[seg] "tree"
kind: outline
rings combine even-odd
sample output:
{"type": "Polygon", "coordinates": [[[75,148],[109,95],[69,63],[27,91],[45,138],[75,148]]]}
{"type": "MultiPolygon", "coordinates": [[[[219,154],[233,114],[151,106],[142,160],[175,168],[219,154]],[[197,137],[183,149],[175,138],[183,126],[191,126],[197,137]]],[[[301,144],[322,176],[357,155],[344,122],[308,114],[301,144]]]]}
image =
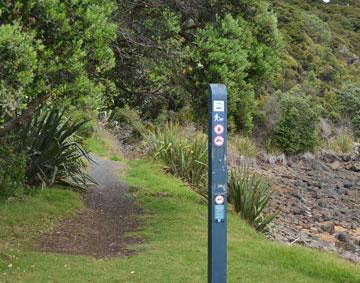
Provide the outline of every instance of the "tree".
{"type": "Polygon", "coordinates": [[[350,120],[351,120],[354,133],[357,138],[360,138],[360,86],[352,84],[351,84],[347,86],[346,86],[344,90],[338,93],[337,97],[342,109],[341,108],[343,115],[344,116],[350,120]]]}
{"type": "Polygon", "coordinates": [[[303,152],[307,150],[312,150],[316,144],[317,137],[316,134],[316,125],[320,116],[320,109],[311,99],[311,97],[303,95],[300,90],[299,86],[292,89],[289,93],[283,94],[280,98],[280,102],[281,116],[275,127],[273,134],[273,141],[275,145],[287,153],[292,154],[303,152]]]}
{"type": "Polygon", "coordinates": [[[252,120],[255,107],[255,93],[270,80],[279,69],[279,60],[277,55],[279,44],[273,47],[271,42],[280,39],[259,38],[257,32],[258,27],[256,23],[247,21],[239,15],[235,17],[228,13],[224,18],[218,17],[214,24],[209,24],[204,28],[198,31],[195,38],[192,57],[194,66],[190,74],[192,82],[194,86],[193,96],[197,113],[205,113],[206,109],[206,94],[204,91],[208,82],[218,82],[225,83],[229,91],[229,111],[230,117],[234,120],[238,127],[247,134],[251,133],[253,126],[252,120]]]}
{"type": "Polygon", "coordinates": [[[0,103],[2,118],[5,123],[0,131],[0,136],[17,126],[21,118],[29,117],[36,107],[47,99],[58,100],[65,104],[83,107],[97,107],[106,88],[106,82],[103,74],[114,66],[114,57],[110,45],[116,34],[116,28],[111,19],[115,6],[112,0],[101,1],[97,0],[63,1],[58,0],[44,1],[8,1],[4,0],[0,5],[1,16],[0,43],[0,61],[6,66],[1,72],[1,99],[0,103]]]}

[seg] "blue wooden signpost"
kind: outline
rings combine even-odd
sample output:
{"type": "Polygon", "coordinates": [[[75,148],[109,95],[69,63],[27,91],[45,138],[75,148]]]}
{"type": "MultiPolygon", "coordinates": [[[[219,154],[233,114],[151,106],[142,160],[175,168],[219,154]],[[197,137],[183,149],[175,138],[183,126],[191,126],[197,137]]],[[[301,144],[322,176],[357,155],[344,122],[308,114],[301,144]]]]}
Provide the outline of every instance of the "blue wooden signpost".
{"type": "Polygon", "coordinates": [[[227,222],[226,218],[227,188],[227,167],[226,163],[227,155],[227,91],[225,85],[221,84],[210,84],[209,89],[209,108],[208,131],[208,223],[208,283],[226,283],[227,249],[227,222]]]}

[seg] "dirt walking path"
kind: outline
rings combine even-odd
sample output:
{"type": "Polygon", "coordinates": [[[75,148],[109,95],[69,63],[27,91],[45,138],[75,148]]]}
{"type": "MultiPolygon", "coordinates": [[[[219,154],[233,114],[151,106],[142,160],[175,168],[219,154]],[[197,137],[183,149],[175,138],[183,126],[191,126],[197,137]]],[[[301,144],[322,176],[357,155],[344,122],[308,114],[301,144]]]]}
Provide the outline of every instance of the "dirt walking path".
{"type": "Polygon", "coordinates": [[[128,245],[141,243],[143,239],[133,236],[129,236],[129,232],[137,231],[139,224],[137,216],[142,212],[140,208],[131,197],[126,194],[127,185],[121,181],[120,174],[126,169],[126,165],[122,163],[108,160],[94,156],[95,163],[90,165],[89,172],[90,176],[98,183],[90,191],[82,195],[82,199],[86,207],[80,211],[74,218],[65,219],[53,230],[49,233],[43,236],[39,244],[39,248],[41,251],[62,253],[78,255],[86,255],[101,258],[119,256],[129,256],[135,252],[128,245]]]}

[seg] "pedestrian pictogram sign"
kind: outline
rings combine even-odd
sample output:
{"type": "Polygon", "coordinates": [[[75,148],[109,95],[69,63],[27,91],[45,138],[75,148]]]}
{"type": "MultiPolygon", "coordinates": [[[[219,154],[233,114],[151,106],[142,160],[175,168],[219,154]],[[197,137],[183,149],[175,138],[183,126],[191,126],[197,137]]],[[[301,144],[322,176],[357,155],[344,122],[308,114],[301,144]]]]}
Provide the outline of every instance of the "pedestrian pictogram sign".
{"type": "Polygon", "coordinates": [[[208,131],[209,140],[208,141],[208,193],[208,283],[226,283],[226,259],[227,261],[226,244],[227,240],[226,229],[227,222],[226,220],[227,186],[226,146],[227,140],[227,91],[225,86],[221,84],[211,84],[209,88],[209,108],[208,131]]]}

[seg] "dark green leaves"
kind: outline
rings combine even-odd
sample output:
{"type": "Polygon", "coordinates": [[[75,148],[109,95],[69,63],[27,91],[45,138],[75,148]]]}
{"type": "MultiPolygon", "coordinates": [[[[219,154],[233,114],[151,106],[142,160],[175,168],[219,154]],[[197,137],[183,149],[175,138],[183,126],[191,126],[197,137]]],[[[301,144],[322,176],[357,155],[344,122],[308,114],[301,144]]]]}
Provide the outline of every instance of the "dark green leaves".
{"type": "Polygon", "coordinates": [[[84,187],[90,179],[85,172],[87,163],[91,159],[87,151],[83,148],[76,135],[77,131],[87,122],[85,121],[72,123],[64,116],[64,112],[54,107],[50,108],[45,108],[38,111],[27,125],[22,135],[29,159],[27,167],[27,177],[30,184],[40,184],[51,185],[55,183],[65,184],[80,188],[84,187]]]}

